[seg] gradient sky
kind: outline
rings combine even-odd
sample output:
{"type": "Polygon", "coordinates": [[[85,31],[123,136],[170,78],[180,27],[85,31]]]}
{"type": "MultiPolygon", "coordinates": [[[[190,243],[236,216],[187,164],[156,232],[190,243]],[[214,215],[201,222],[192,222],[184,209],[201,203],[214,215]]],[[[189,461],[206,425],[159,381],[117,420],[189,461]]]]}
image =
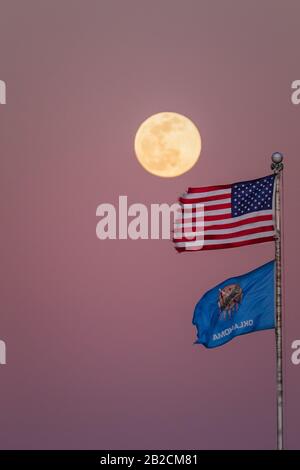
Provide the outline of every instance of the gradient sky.
{"type": "Polygon", "coordinates": [[[0,448],[197,449],[268,449],[276,446],[275,344],[273,330],[240,337],[213,351],[194,344],[195,331],[191,323],[194,305],[206,290],[230,276],[242,274],[273,258],[273,243],[234,249],[178,255],[169,240],[101,241],[96,238],[96,207],[103,202],[116,203],[120,194],[128,195],[129,203],[172,203],[187,187],[231,182],[263,176],[270,172],[270,156],[275,150],[285,153],[284,196],[284,254],[285,274],[284,323],[285,407],[286,444],[290,448],[299,448],[299,422],[300,367],[291,365],[291,341],[300,338],[300,318],[298,313],[299,267],[299,136],[300,106],[291,105],[291,81],[300,79],[298,46],[300,5],[299,1],[257,0],[153,0],[71,0],[0,0],[0,78],[7,82],[7,104],[0,107],[0,129],[1,297],[0,336],[7,344],[7,366],[1,366],[0,448]],[[201,131],[203,147],[200,160],[191,171],[175,179],[162,179],[146,173],[134,157],[133,142],[138,125],[150,115],[165,110],[189,115],[201,131]]]}

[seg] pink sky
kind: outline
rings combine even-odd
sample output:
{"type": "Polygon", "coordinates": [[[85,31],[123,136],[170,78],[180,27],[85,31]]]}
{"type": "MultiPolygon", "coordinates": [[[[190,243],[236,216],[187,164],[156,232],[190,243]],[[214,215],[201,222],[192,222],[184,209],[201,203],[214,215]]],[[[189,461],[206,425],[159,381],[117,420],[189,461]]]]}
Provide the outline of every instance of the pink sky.
{"type": "Polygon", "coordinates": [[[250,1],[226,0],[102,1],[56,0],[47,2],[2,0],[0,7],[0,78],[7,83],[7,104],[0,107],[1,267],[1,298],[0,336],[7,344],[7,366],[1,366],[1,386],[2,448],[60,448],[157,449],[274,448],[276,444],[276,411],[274,334],[271,330],[241,337],[214,351],[193,345],[196,333],[191,323],[194,305],[206,290],[230,276],[242,274],[273,258],[273,243],[228,250],[178,255],[168,240],[100,240],[96,238],[96,207],[103,202],[117,203],[119,195],[128,195],[128,203],[173,203],[187,187],[227,183],[269,175],[271,154],[277,150],[285,153],[284,198],[285,295],[284,306],[286,441],[289,448],[299,448],[299,420],[300,369],[290,363],[290,343],[300,335],[300,321],[298,313],[299,268],[298,251],[299,126],[300,108],[291,104],[291,82],[299,78],[299,2],[271,0],[250,1]],[[203,146],[200,160],[192,170],[179,178],[163,179],[147,174],[134,157],[133,139],[138,126],[148,115],[167,110],[189,115],[201,132],[203,146]]]}

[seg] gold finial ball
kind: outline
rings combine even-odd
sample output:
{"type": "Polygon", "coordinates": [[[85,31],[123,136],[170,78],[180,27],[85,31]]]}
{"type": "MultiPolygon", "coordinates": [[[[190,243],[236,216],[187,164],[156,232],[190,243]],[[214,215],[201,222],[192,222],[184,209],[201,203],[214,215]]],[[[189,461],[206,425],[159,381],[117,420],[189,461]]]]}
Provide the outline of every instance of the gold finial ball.
{"type": "Polygon", "coordinates": [[[276,152],[272,154],[272,161],[274,164],[278,164],[282,162],[283,158],[283,156],[280,152],[276,152]]]}

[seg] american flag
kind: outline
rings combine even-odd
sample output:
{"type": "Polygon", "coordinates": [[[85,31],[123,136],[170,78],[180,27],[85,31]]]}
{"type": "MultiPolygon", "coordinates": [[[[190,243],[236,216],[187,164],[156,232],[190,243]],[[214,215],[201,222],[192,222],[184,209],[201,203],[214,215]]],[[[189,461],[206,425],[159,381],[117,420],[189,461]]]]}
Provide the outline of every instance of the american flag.
{"type": "Polygon", "coordinates": [[[175,248],[180,252],[229,248],[275,240],[274,210],[274,187],[275,175],[270,175],[258,179],[230,184],[196,188],[191,188],[178,199],[181,207],[180,216],[175,222],[174,237],[175,248]]]}

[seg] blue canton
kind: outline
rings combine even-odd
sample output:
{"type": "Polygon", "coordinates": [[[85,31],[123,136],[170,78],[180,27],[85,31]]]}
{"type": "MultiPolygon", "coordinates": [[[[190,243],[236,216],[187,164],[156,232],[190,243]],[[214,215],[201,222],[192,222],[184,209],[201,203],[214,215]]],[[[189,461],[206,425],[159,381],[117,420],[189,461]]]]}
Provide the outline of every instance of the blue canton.
{"type": "Polygon", "coordinates": [[[266,177],[254,180],[243,182],[233,184],[231,196],[232,204],[232,217],[236,217],[244,215],[248,213],[272,209],[273,191],[275,176],[271,175],[266,177]]]}

